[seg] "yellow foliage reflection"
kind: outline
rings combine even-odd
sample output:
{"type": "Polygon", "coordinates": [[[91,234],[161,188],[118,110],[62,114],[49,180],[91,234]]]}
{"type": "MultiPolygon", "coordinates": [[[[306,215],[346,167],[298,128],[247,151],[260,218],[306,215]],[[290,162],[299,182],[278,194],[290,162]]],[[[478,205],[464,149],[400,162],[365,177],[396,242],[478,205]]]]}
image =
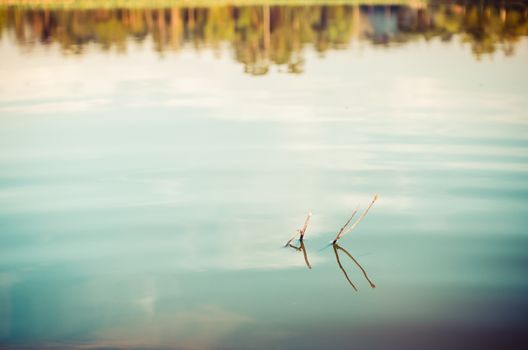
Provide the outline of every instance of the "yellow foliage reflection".
{"type": "Polygon", "coordinates": [[[222,45],[229,45],[237,61],[242,63],[246,72],[255,75],[266,74],[273,65],[283,66],[291,73],[302,73],[304,68],[303,47],[310,46],[322,55],[327,51],[345,48],[355,41],[365,41],[373,45],[391,45],[404,43],[412,40],[438,38],[447,42],[456,36],[471,46],[475,58],[499,50],[511,56],[520,38],[528,33],[528,10],[524,4],[509,4],[492,5],[479,3],[465,5],[449,4],[438,4],[427,7],[398,5],[388,6],[355,5],[271,6],[238,6],[226,5],[205,7],[125,8],[86,9],[40,8],[9,6],[0,6],[0,39],[11,33],[21,47],[28,48],[41,44],[58,43],[65,53],[82,54],[88,44],[94,43],[103,50],[115,50],[125,53],[131,41],[143,42],[149,37],[154,43],[154,47],[160,54],[188,47],[198,50],[206,47],[219,52],[222,45]]]}

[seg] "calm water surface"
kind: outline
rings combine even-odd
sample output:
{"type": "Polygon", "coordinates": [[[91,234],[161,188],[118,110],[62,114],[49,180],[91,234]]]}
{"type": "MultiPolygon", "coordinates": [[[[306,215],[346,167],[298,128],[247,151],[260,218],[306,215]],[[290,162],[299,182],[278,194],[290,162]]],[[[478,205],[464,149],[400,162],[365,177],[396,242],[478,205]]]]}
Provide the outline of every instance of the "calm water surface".
{"type": "Polygon", "coordinates": [[[525,6],[445,5],[415,6],[283,6],[107,9],[0,7],[0,348],[193,349],[417,349],[522,348],[526,341],[528,218],[528,14],[525,6]],[[364,210],[376,192],[381,197],[358,227],[342,239],[336,252],[328,243],[357,206],[364,210]],[[309,209],[314,213],[301,251],[281,246],[303,222],[309,209]]]}

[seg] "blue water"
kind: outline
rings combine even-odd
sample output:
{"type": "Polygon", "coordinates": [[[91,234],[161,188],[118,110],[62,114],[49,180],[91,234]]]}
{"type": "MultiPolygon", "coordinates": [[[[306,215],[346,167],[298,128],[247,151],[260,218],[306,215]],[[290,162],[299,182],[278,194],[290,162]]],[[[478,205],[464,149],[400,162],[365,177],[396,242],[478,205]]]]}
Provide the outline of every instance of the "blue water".
{"type": "MultiPolygon", "coordinates": [[[[8,29],[0,40],[0,346],[4,348],[195,349],[328,349],[523,348],[527,305],[528,143],[528,40],[521,35],[511,55],[499,51],[477,55],[460,32],[449,41],[419,38],[402,43],[379,45],[369,35],[352,38],[345,46],[319,53],[309,42],[302,47],[303,71],[290,75],[286,66],[273,61],[263,76],[248,75],[227,41],[214,48],[188,46],[161,54],[149,36],[139,44],[129,37],[126,52],[101,50],[97,40],[86,43],[81,54],[68,54],[57,43],[33,43],[30,49],[8,29]],[[376,193],[379,198],[362,222],[338,243],[356,259],[376,288],[372,288],[359,266],[342,251],[337,252],[352,286],[339,266],[332,246],[327,245],[358,205],[362,213],[376,193]],[[282,246],[303,223],[309,209],[313,213],[304,244],[309,270],[302,252],[282,246]]],[[[383,17],[375,10],[373,24],[386,18],[388,27],[394,26],[394,17],[383,17]]]]}

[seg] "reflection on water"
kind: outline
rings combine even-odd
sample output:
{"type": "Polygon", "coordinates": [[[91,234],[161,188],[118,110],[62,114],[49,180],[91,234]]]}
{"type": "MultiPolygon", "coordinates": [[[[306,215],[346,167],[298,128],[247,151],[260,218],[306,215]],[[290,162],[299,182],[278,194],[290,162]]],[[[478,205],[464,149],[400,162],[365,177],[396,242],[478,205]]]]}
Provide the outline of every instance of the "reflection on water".
{"type": "Polygon", "coordinates": [[[477,3],[421,6],[241,6],[81,9],[76,0],[70,8],[0,7],[0,349],[297,349],[301,350],[384,349],[525,349],[526,343],[528,228],[528,44],[525,5],[477,3]],[[342,232],[347,231],[371,201],[374,192],[382,197],[350,235],[323,250],[359,203],[363,205],[342,232]],[[305,239],[281,249],[295,227],[305,239]],[[301,74],[277,74],[286,67],[301,74]],[[242,72],[242,62],[250,74],[266,74],[256,78],[242,72]]]}
{"type": "Polygon", "coordinates": [[[11,32],[22,47],[28,49],[36,45],[58,43],[65,53],[82,54],[89,43],[96,43],[100,49],[126,52],[132,41],[140,43],[149,37],[154,43],[154,49],[159,52],[176,51],[189,46],[199,51],[206,47],[217,51],[225,43],[229,44],[236,60],[244,65],[246,72],[255,75],[266,74],[272,65],[286,66],[289,73],[301,73],[304,68],[303,46],[310,45],[322,55],[329,50],[343,49],[355,42],[367,41],[374,45],[387,46],[437,37],[444,41],[456,40],[470,46],[474,56],[478,58],[485,54],[491,54],[498,50],[507,55],[513,55],[519,38],[528,34],[528,8],[521,3],[504,3],[470,2],[466,4],[451,4],[435,3],[428,7],[422,5],[410,6],[399,5],[395,6],[340,5],[330,6],[228,6],[131,9],[125,8],[103,9],[55,9],[8,6],[0,6],[0,37],[11,32]]]}
{"type": "Polygon", "coordinates": [[[371,289],[376,287],[374,283],[372,282],[368,276],[367,272],[365,270],[353,256],[345,249],[340,246],[336,243],[331,245],[332,246],[336,259],[338,265],[345,277],[348,282],[356,292],[357,291],[359,290],[357,288],[351,280],[342,264],[340,260],[339,253],[339,251],[343,251],[355,264],[361,271],[363,275],[370,285],[371,289]]]}
{"type": "MultiPolygon", "coordinates": [[[[371,280],[368,275],[366,271],[356,259],[347,250],[336,243],[333,243],[324,248],[331,246],[334,252],[338,266],[343,273],[346,279],[355,291],[359,291],[355,285],[351,280],[346,270],[340,260],[339,251],[344,252],[354,263],[361,271],[363,275],[370,285],[371,288],[375,288],[376,286],[371,280]]],[[[298,240],[299,247],[289,242],[286,247],[290,248],[297,252],[301,252],[303,255],[304,261],[308,269],[313,269],[308,259],[308,254],[305,245],[304,240],[298,240]]]]}
{"type": "Polygon", "coordinates": [[[289,242],[287,245],[287,247],[289,247],[297,251],[302,252],[304,259],[305,262],[309,270],[310,269],[312,268],[309,262],[308,258],[308,254],[307,254],[304,242],[304,240],[299,240],[299,246],[295,246],[295,245],[289,242]]]}

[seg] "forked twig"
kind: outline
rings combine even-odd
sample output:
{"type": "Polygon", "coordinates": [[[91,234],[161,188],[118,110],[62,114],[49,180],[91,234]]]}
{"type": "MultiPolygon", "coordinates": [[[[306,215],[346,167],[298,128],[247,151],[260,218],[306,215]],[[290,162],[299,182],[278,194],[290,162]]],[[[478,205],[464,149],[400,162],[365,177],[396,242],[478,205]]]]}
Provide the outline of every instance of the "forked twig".
{"type": "Polygon", "coordinates": [[[285,247],[289,246],[292,241],[296,238],[299,233],[299,230],[296,230],[296,233],[285,243],[284,247],[285,247]]]}
{"type": "Polygon", "coordinates": [[[348,225],[357,212],[359,208],[360,207],[357,207],[352,214],[348,221],[342,226],[338,232],[338,238],[340,234],[341,235],[344,230],[348,225]]]}
{"type": "MultiPolygon", "coordinates": [[[[349,219],[345,225],[340,229],[336,237],[332,242],[332,244],[336,244],[339,239],[345,234],[349,232],[354,229],[365,216],[376,201],[379,198],[377,194],[376,194],[373,199],[372,201],[365,211],[357,221],[348,228],[348,229],[344,230],[346,226],[347,226],[351,219],[349,219]]],[[[357,208],[354,213],[354,215],[357,210],[357,208]]]]}
{"type": "Polygon", "coordinates": [[[298,235],[300,235],[300,241],[302,241],[306,232],[312,214],[311,210],[310,210],[305,220],[304,226],[300,229],[297,229],[295,234],[288,240],[284,246],[285,247],[289,245],[297,236],[298,235]]]}

